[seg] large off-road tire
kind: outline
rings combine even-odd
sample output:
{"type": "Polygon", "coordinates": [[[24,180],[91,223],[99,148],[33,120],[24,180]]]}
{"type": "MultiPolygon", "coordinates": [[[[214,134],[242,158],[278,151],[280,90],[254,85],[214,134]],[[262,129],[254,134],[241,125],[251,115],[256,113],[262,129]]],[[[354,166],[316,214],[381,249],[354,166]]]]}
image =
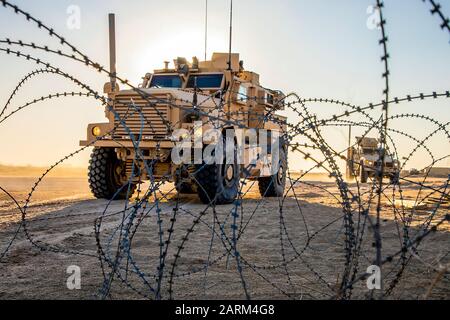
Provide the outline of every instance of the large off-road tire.
{"type": "Polygon", "coordinates": [[[367,183],[368,176],[368,172],[365,169],[363,162],[361,160],[359,168],[360,178],[360,183],[367,183]]]}
{"type": "Polygon", "coordinates": [[[287,158],[286,151],[282,147],[279,152],[279,166],[276,174],[268,177],[262,177],[258,178],[259,190],[262,197],[279,197],[283,196],[286,182],[287,158]]]}
{"type": "Polygon", "coordinates": [[[351,160],[347,160],[346,173],[346,178],[347,180],[351,180],[355,178],[355,174],[354,170],[353,159],[349,159],[351,160]]]}
{"type": "Polygon", "coordinates": [[[116,151],[112,148],[94,148],[91,154],[90,164],[88,169],[89,185],[94,196],[99,199],[106,199],[110,200],[114,197],[115,200],[121,200],[130,198],[133,194],[136,188],[135,184],[128,186],[126,176],[124,176],[125,168],[125,164],[117,158],[116,151]],[[117,191],[121,188],[120,192],[117,191]]]}
{"type": "MultiPolygon", "coordinates": [[[[197,185],[197,191],[199,198],[203,203],[219,205],[232,203],[238,195],[240,182],[240,166],[237,161],[237,150],[235,144],[234,151],[234,163],[229,164],[225,163],[225,154],[223,164],[206,164],[198,165],[195,177],[197,185]]],[[[224,142],[224,151],[227,147],[224,142]]]]}
{"type": "Polygon", "coordinates": [[[355,178],[356,174],[355,169],[356,165],[355,167],[354,156],[354,152],[355,154],[354,148],[350,147],[352,148],[347,149],[346,166],[346,178],[347,180],[351,180],[355,178]]]}
{"type": "Polygon", "coordinates": [[[185,168],[178,168],[174,178],[174,181],[175,187],[178,193],[183,194],[196,194],[197,192],[197,187],[194,182],[189,182],[183,180],[188,180],[189,174],[188,170],[185,168]]]}
{"type": "Polygon", "coordinates": [[[183,194],[195,194],[197,193],[195,185],[185,182],[179,182],[176,178],[175,182],[175,186],[178,193],[183,194]]]}
{"type": "Polygon", "coordinates": [[[390,184],[395,185],[399,184],[399,174],[400,173],[397,172],[393,173],[390,177],[390,184]]]}

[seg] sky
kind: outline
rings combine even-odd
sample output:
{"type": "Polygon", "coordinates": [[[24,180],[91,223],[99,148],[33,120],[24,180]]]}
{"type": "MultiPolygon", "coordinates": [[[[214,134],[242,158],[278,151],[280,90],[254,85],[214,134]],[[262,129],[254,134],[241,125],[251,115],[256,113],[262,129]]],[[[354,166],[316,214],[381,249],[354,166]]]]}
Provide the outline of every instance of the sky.
{"type": "MultiPolygon", "coordinates": [[[[373,1],[352,0],[235,0],[233,16],[233,52],[239,52],[246,69],[259,73],[262,85],[288,93],[296,92],[302,97],[332,98],[363,106],[381,101],[383,87],[380,39],[380,31],[371,26],[373,1]]],[[[113,0],[16,0],[12,2],[53,28],[81,51],[104,66],[108,66],[108,12],[116,13],[117,51],[117,68],[119,75],[137,85],[145,73],[163,67],[163,61],[182,56],[204,58],[205,0],[131,0],[127,1],[113,0]],[[74,12],[72,8],[79,8],[80,18],[79,28],[69,27],[74,12]]],[[[439,17],[430,15],[430,5],[418,0],[386,0],[384,13],[387,24],[391,95],[401,97],[408,94],[450,91],[450,35],[441,29],[439,17]]],[[[40,103],[25,109],[0,125],[0,163],[22,165],[49,165],[77,149],[79,140],[85,139],[87,123],[105,121],[103,107],[93,99],[71,97],[40,103]]],[[[61,48],[58,42],[11,10],[0,6],[0,38],[33,42],[55,48],[61,48]]],[[[208,0],[208,57],[214,52],[228,52],[228,38],[229,0],[208,0]]],[[[37,68],[35,64],[0,52],[0,107],[3,107],[12,91],[23,76],[37,68]]],[[[77,90],[73,84],[54,76],[41,76],[26,83],[10,105],[14,109],[31,100],[53,93],[77,90]]],[[[108,79],[103,75],[82,65],[61,58],[39,53],[39,57],[47,60],[101,92],[103,85],[108,79]]],[[[417,113],[426,115],[445,123],[449,121],[449,99],[391,106],[390,114],[417,113]]],[[[393,121],[389,125],[422,139],[437,128],[429,122],[410,119],[393,121]]],[[[323,128],[324,137],[339,151],[347,146],[347,128],[323,128]]],[[[448,139],[441,132],[428,141],[427,145],[437,157],[447,155],[450,149],[448,139]]],[[[310,110],[321,118],[345,111],[339,107],[321,104],[309,104],[310,110]]],[[[394,134],[401,155],[406,157],[416,145],[409,140],[394,134]]],[[[421,168],[430,161],[422,149],[407,166],[421,168]]],[[[67,165],[86,166],[90,153],[86,151],[68,160],[67,165]]],[[[307,164],[295,158],[291,163],[293,169],[307,169],[307,164]]],[[[442,1],[442,12],[450,16],[450,1],[442,1]]],[[[296,123],[297,119],[293,113],[287,113],[290,122],[296,123]]],[[[438,164],[449,167],[450,161],[446,160],[438,164]]]]}

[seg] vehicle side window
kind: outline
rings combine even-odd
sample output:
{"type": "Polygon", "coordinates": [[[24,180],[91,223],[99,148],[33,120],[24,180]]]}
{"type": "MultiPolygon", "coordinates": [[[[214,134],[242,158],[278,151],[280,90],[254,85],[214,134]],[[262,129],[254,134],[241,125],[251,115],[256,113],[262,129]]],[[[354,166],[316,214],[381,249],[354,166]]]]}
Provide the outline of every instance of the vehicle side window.
{"type": "Polygon", "coordinates": [[[266,103],[270,105],[273,105],[274,103],[274,96],[272,94],[268,93],[266,95],[266,103]]]}
{"type": "Polygon", "coordinates": [[[244,102],[248,100],[247,87],[240,85],[239,88],[237,98],[238,101],[244,102]]]}

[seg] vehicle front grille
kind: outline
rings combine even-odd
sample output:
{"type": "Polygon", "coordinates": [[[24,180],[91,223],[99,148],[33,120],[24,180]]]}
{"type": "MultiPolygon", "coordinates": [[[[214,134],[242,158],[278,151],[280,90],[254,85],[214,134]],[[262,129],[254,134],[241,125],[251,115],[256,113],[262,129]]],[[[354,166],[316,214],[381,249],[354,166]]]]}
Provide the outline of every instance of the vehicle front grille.
{"type": "Polygon", "coordinates": [[[142,140],[157,140],[164,139],[170,132],[169,113],[170,111],[168,97],[164,96],[157,101],[154,99],[147,100],[136,93],[129,94],[118,94],[115,99],[114,110],[116,113],[114,120],[115,129],[114,137],[120,139],[130,139],[130,130],[136,140],[142,132],[142,140]],[[166,99],[167,103],[163,103],[166,99]],[[118,115],[122,120],[118,119],[118,115]],[[126,127],[122,124],[125,123],[126,127]]]}
{"type": "MultiPolygon", "coordinates": [[[[385,166],[386,168],[390,168],[394,167],[394,163],[392,162],[385,162],[385,166]]],[[[378,167],[379,166],[381,162],[377,161],[374,162],[374,167],[378,167]]]]}

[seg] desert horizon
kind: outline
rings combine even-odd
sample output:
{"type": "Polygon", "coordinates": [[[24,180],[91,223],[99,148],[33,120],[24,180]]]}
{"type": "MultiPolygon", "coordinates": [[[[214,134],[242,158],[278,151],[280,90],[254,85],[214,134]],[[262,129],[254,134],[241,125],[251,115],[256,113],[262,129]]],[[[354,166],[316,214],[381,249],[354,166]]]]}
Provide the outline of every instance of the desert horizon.
{"type": "MultiPolygon", "coordinates": [[[[7,177],[38,177],[45,173],[49,167],[42,166],[24,165],[14,165],[0,164],[0,176],[7,177]]],[[[74,177],[83,177],[87,176],[87,167],[81,167],[66,165],[58,166],[51,170],[48,175],[50,177],[63,177],[67,178],[74,177]]]]}

